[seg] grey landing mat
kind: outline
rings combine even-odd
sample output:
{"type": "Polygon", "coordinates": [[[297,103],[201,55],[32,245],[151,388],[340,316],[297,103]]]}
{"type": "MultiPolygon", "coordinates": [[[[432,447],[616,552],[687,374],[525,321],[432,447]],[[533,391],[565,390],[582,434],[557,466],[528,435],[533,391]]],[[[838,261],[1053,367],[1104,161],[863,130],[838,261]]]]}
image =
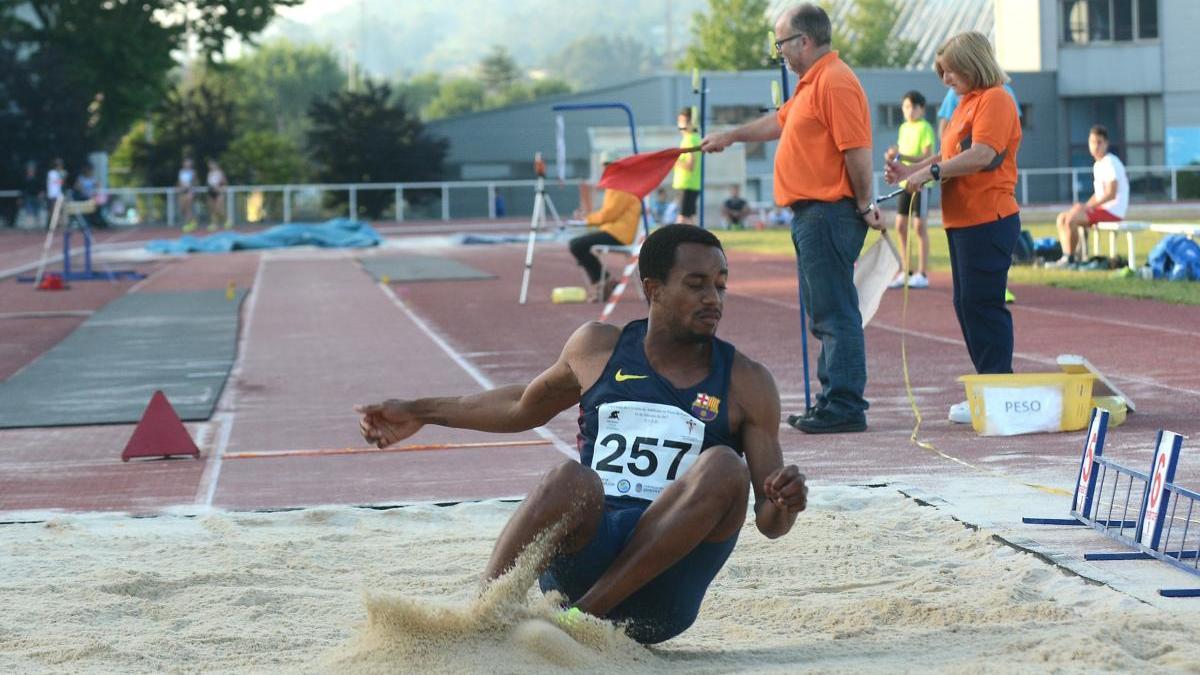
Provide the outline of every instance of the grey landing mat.
{"type": "Polygon", "coordinates": [[[183,420],[194,421],[209,419],[236,357],[239,311],[245,292],[241,290],[231,301],[224,290],[161,293],[135,293],[118,298],[93,315],[57,345],[0,385],[0,428],[60,426],[138,422],[154,391],[161,388],[183,420]]]}
{"type": "Polygon", "coordinates": [[[383,257],[364,257],[359,259],[365,270],[379,281],[385,276],[392,282],[403,282],[449,280],[490,279],[495,276],[452,259],[429,256],[406,255],[402,257],[393,256],[383,257]]]}

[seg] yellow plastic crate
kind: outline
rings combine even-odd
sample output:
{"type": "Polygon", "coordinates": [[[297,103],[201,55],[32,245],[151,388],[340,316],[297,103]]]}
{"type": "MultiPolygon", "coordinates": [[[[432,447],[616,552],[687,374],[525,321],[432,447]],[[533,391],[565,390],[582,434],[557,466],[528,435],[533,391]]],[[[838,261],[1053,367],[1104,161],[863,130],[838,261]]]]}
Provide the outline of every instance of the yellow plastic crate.
{"type": "Polygon", "coordinates": [[[1093,384],[1096,378],[1091,374],[1072,374],[1058,373],[1003,374],[966,375],[957,379],[964,383],[972,417],[972,425],[976,432],[984,434],[987,429],[988,414],[985,405],[985,391],[990,388],[1016,389],[1058,387],[1061,391],[1061,418],[1060,431],[1071,431],[1086,428],[1090,417],[1093,384]]]}

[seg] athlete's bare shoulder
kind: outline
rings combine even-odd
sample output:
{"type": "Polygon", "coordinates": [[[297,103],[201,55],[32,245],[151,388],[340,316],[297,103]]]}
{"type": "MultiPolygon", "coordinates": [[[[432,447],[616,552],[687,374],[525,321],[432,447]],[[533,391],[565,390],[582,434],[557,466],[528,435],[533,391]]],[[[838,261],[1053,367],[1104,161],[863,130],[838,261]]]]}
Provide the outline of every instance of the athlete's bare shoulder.
{"type": "Polygon", "coordinates": [[[621,333],[621,327],[601,322],[588,322],[579,327],[568,340],[563,350],[562,359],[575,374],[582,391],[587,391],[601,375],[619,340],[621,333]]]}
{"type": "Polygon", "coordinates": [[[750,358],[739,351],[735,351],[731,374],[730,397],[741,410],[742,416],[747,415],[755,417],[771,415],[780,408],[780,398],[774,378],[766,366],[750,358]]]}

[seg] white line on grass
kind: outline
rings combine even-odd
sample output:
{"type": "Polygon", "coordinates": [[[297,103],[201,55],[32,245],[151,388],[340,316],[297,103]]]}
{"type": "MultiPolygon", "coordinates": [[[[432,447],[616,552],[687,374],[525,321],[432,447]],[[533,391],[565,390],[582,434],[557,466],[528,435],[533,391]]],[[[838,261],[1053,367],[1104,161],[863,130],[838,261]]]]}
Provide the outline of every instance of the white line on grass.
{"type": "MultiPolygon", "coordinates": [[[[463,357],[441,337],[421,318],[412,311],[403,301],[399,299],[387,284],[377,284],[392,302],[396,306],[403,312],[458,365],[484,389],[494,389],[496,385],[481,371],[463,357]]],[[[538,427],[532,430],[543,438],[551,442],[555,448],[568,457],[577,458],[577,450],[560,439],[555,434],[545,427],[538,427]]]]}
{"type": "MultiPolygon", "coordinates": [[[[1044,313],[1060,318],[1067,318],[1108,324],[1136,329],[1143,332],[1150,331],[1193,337],[1196,332],[1186,330],[1150,324],[1141,324],[1132,322],[1061,310],[1053,310],[1026,305],[1016,304],[1008,308],[1012,311],[1044,313]]],[[[782,302],[741,293],[735,294],[750,297],[783,306],[789,306],[782,302]]],[[[767,264],[783,261],[764,260],[755,262],[757,264],[767,264]]],[[[787,263],[794,270],[794,263],[787,263]]],[[[1127,300],[1132,298],[1119,298],[1127,300]]],[[[790,307],[797,308],[794,304],[790,307]]]]}
{"type": "MultiPolygon", "coordinates": [[[[905,334],[945,344],[959,346],[963,344],[961,340],[899,327],[874,320],[869,326],[897,334],[905,334]]],[[[1112,372],[1111,377],[1169,391],[1195,396],[1200,396],[1200,391],[1163,384],[1151,379],[1116,372],[1112,372]]],[[[731,293],[731,294],[794,310],[799,312],[799,304],[747,294],[731,293]]],[[[1057,360],[1025,353],[1014,352],[1014,357],[1050,366],[1054,369],[1058,369],[1057,360]]]]}

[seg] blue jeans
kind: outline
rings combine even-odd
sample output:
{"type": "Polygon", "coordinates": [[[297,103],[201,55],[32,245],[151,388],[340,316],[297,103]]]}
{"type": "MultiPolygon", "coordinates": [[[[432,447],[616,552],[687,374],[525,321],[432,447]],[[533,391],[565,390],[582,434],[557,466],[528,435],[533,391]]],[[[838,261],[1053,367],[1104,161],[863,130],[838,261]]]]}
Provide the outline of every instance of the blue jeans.
{"type": "Polygon", "coordinates": [[[1014,346],[1012,317],[1005,305],[1005,293],[1012,254],[1021,229],[1019,213],[986,224],[946,230],[953,278],[953,304],[970,357],[978,374],[1012,374],[1012,357],[1014,346]]]}
{"type": "Polygon", "coordinates": [[[853,200],[846,199],[836,202],[807,202],[795,209],[792,224],[792,234],[804,304],[812,335],[821,342],[817,374],[822,387],[815,404],[839,416],[859,415],[869,407],[863,396],[866,383],[865,341],[857,291],[853,279],[854,266],[869,227],[857,213],[853,200]]]}

